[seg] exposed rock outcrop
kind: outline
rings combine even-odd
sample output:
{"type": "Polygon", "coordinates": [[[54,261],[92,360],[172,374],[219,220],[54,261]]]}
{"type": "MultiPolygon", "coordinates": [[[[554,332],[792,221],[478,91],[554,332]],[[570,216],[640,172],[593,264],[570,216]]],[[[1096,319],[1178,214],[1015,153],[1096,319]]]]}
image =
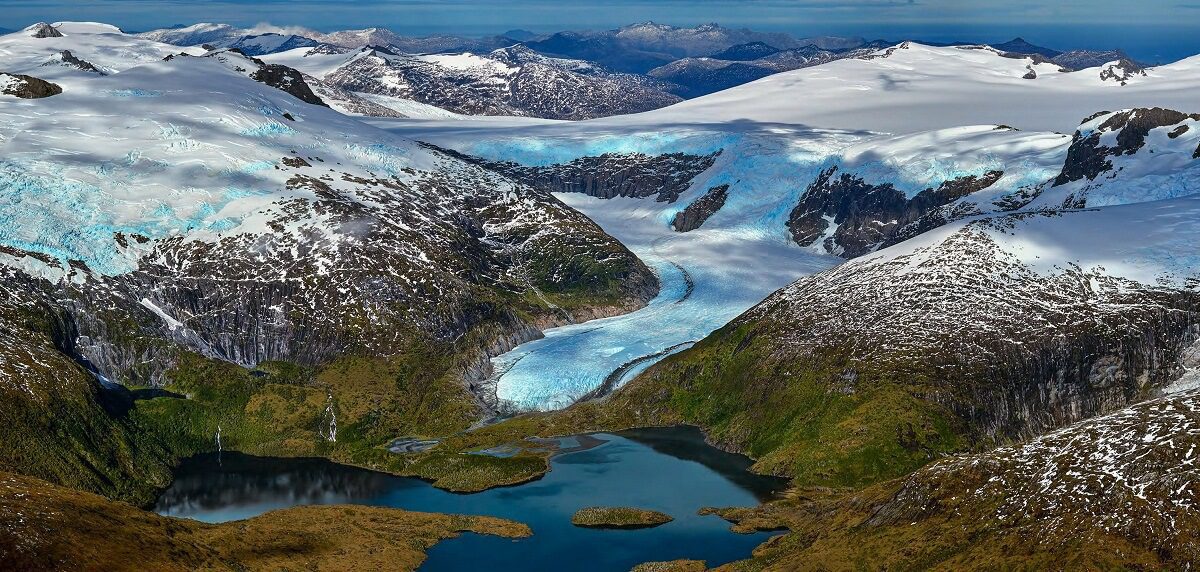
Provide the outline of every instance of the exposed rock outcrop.
{"type": "MultiPolygon", "coordinates": [[[[1114,113],[1098,125],[1085,131],[1076,130],[1061,173],[1054,179],[1054,187],[1086,178],[1092,180],[1102,173],[1112,170],[1113,166],[1110,157],[1134,154],[1145,145],[1147,135],[1153,129],[1177,124],[1187,119],[1200,120],[1200,114],[1190,114],[1163,108],[1143,108],[1114,113]],[[1102,134],[1118,131],[1112,146],[1102,143],[1102,134]]],[[[1084,121],[1085,127],[1108,112],[1102,112],[1084,121]]]]}
{"type": "Polygon", "coordinates": [[[108,75],[91,63],[77,57],[68,50],[64,50],[55,56],[56,60],[43,64],[43,66],[62,65],[79,69],[85,71],[95,73],[99,75],[108,75]]]}
{"type": "Polygon", "coordinates": [[[718,211],[725,203],[729,187],[727,183],[709,189],[705,194],[688,205],[684,210],[677,213],[672,223],[673,229],[679,232],[687,232],[701,227],[705,221],[718,211]]]}
{"type": "Polygon", "coordinates": [[[621,154],[612,153],[578,158],[566,163],[544,166],[526,166],[511,162],[491,161],[426,144],[432,148],[549,192],[577,192],[600,198],[627,197],[640,198],[654,196],[661,202],[673,202],[690,186],[692,179],[712,166],[720,154],[720,150],[706,156],[678,153],[647,155],[639,153],[621,154]]]}
{"type": "Polygon", "coordinates": [[[991,171],[979,176],[967,176],[945,181],[936,188],[928,188],[910,198],[889,183],[871,184],[851,173],[840,173],[837,166],[823,170],[804,193],[788,219],[787,225],[795,242],[802,246],[822,245],[827,251],[849,258],[860,256],[878,248],[913,236],[938,225],[934,220],[919,221],[932,210],[990,186],[1000,179],[1002,171],[991,171]]]}
{"type": "Polygon", "coordinates": [[[1127,58],[1122,58],[1120,60],[1102,67],[1100,73],[1100,79],[1103,81],[1111,81],[1119,83],[1123,86],[1127,84],[1129,80],[1137,76],[1146,76],[1145,70],[1138,64],[1127,58]]]}
{"type": "Polygon", "coordinates": [[[63,35],[56,27],[44,22],[40,22],[25,29],[35,38],[52,38],[63,37],[63,35]]]}
{"type": "Polygon", "coordinates": [[[63,93],[61,86],[29,75],[0,73],[0,94],[9,95],[25,99],[33,99],[47,97],[63,93]]]}

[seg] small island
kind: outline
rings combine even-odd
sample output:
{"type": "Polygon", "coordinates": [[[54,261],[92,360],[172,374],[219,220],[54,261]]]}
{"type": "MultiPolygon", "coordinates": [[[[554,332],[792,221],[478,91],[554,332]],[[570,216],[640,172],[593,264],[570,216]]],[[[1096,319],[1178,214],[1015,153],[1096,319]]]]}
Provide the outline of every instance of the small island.
{"type": "Polygon", "coordinates": [[[630,572],[705,572],[707,567],[704,561],[692,560],[681,560],[642,563],[634,567],[630,572]]]}
{"type": "Polygon", "coordinates": [[[674,520],[671,516],[661,512],[650,510],[627,507],[588,507],[579,510],[572,516],[572,523],[576,526],[590,528],[617,529],[635,529],[655,527],[674,520]]]}

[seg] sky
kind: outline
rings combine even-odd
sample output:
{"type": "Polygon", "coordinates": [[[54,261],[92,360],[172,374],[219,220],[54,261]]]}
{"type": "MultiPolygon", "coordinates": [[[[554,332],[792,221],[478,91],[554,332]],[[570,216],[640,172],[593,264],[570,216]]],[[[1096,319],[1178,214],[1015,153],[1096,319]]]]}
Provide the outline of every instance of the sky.
{"type": "Polygon", "coordinates": [[[1200,0],[628,0],[206,0],[0,0],[0,27],[14,29],[39,21],[84,20],[105,21],[130,32],[204,21],[250,26],[265,23],[306,27],[323,31],[379,26],[410,35],[442,34],[487,35],[518,28],[543,33],[564,30],[607,29],[637,22],[649,21],[684,26],[713,22],[726,26],[789,32],[799,36],[828,35],[862,36],[868,39],[997,42],[1021,36],[1029,41],[1057,49],[1123,49],[1148,63],[1169,61],[1200,53],[1200,0]]]}

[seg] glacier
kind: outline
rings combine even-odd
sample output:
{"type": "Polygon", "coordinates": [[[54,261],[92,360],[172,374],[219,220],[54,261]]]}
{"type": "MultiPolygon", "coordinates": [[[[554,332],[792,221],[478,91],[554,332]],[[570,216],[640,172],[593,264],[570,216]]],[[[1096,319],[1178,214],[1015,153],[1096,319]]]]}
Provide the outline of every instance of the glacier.
{"type": "Polygon", "coordinates": [[[1002,169],[1007,173],[989,192],[1000,194],[1043,182],[1057,174],[1071,138],[1057,133],[1030,133],[984,125],[936,130],[899,136],[859,130],[820,129],[799,125],[742,121],[723,126],[651,121],[654,112],[640,116],[644,124],[628,125],[629,117],[563,124],[524,120],[430,121],[374,120],[370,123],[414,139],[427,141],[490,160],[542,167],[606,153],[658,155],[668,153],[703,155],[721,151],[712,167],[697,177],[674,204],[629,197],[601,199],[578,193],[555,193],[559,199],[588,216],[657,271],[663,290],[647,307],[626,315],[548,329],[544,338],[525,343],[492,360],[494,386],[503,411],[548,410],[564,407],[601,389],[612,390],[663,358],[716,330],[778,289],[802,277],[841,263],[821,246],[801,247],[792,242],[785,223],[806,189],[821,171],[834,165],[873,180],[891,182],[908,195],[958,177],[1002,169]],[[729,185],[726,203],[698,229],[683,234],[670,229],[674,216],[711,187],[729,185]]]}
{"type": "Polygon", "coordinates": [[[473,141],[465,151],[489,159],[546,165],[603,153],[678,153],[704,154],[724,150],[714,166],[694,180],[692,187],[675,203],[628,197],[602,199],[576,193],[555,193],[559,199],[588,216],[652,267],[661,280],[661,293],[644,308],[628,314],[549,329],[544,336],[492,359],[496,396],[506,410],[546,410],[562,408],[601,389],[612,390],[665,357],[706,336],[777,289],[805,275],[820,271],[840,262],[836,258],[799,247],[788,239],[784,224],[792,204],[804,190],[791,179],[798,174],[812,178],[836,148],[857,137],[848,133],[807,131],[800,137],[745,132],[683,131],[671,133],[647,132],[597,137],[557,139],[518,137],[508,140],[473,141]],[[676,214],[714,185],[732,184],[726,204],[700,228],[686,233],[675,232],[669,225],[676,214]]]}

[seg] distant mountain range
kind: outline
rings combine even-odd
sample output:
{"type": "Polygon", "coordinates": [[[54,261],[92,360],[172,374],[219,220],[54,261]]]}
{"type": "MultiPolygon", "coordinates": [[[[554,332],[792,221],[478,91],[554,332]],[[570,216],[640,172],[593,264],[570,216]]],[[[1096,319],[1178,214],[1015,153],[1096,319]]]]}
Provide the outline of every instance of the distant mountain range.
{"type": "Polygon", "coordinates": [[[656,79],[634,74],[613,73],[585,61],[546,57],[520,44],[481,53],[413,55],[378,47],[368,47],[339,54],[329,54],[318,48],[306,48],[268,56],[269,60],[302,69],[331,85],[351,92],[376,96],[382,105],[399,104],[409,100],[461,114],[531,116],[555,119],[583,119],[651,110],[678,102],[680,98],[668,92],[669,85],[656,79]]]}
{"type": "MultiPolygon", "coordinates": [[[[330,73],[332,85],[382,98],[383,104],[405,115],[416,112],[409,101],[463,114],[529,115],[555,119],[582,119],[648,110],[727,89],[777,73],[814,66],[849,58],[863,58],[899,42],[851,37],[822,36],[799,38],[786,33],[727,28],[713,23],[685,28],[647,22],[602,31],[561,31],[544,35],[520,29],[485,37],[442,35],[422,37],[403,36],[383,28],[321,32],[312,31],[243,29],[224,24],[203,23],[138,34],[141,38],[178,45],[236,49],[249,56],[287,54],[305,47],[304,57],[349,54],[362,49],[374,50],[370,56],[342,58],[347,70],[322,69],[316,78],[330,73]]],[[[1020,38],[986,46],[1013,57],[1032,57],[1036,63],[1052,63],[1069,72],[1119,62],[1109,76],[1123,82],[1146,67],[1121,51],[1060,50],[1039,46],[1020,38]]],[[[307,68],[286,55],[287,65],[307,68]]],[[[939,44],[949,46],[985,45],[959,42],[939,44]]]]}

